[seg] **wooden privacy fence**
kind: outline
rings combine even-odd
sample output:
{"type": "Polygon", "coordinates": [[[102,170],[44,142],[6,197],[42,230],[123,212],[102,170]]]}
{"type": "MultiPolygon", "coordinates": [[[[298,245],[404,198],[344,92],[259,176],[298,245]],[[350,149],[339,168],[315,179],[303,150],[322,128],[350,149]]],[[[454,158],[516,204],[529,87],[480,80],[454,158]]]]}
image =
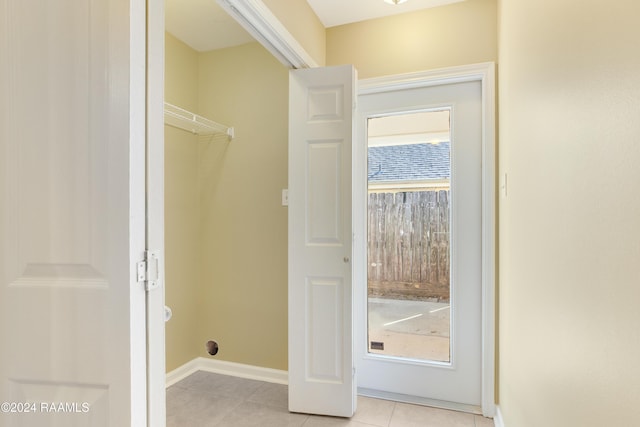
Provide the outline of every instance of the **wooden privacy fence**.
{"type": "Polygon", "coordinates": [[[370,193],[368,203],[368,278],[370,295],[410,299],[436,299],[445,301],[449,300],[450,258],[449,232],[450,228],[450,217],[449,190],[438,191],[417,191],[390,193],[370,193]]]}

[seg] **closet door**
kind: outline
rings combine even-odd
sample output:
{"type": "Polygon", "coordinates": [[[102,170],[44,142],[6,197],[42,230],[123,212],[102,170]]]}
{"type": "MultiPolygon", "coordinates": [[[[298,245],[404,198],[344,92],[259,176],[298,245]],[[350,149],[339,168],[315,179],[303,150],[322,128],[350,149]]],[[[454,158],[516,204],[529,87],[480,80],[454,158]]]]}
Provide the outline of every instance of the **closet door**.
{"type": "Polygon", "coordinates": [[[145,84],[145,0],[4,0],[0,2],[0,156],[0,382],[0,426],[147,426],[145,289],[137,279],[136,262],[142,258],[145,247],[145,84]]]}
{"type": "Polygon", "coordinates": [[[354,375],[352,335],[352,286],[351,161],[355,83],[355,71],[352,66],[332,67],[295,70],[290,71],[289,190],[289,410],[298,412],[350,417],[354,414],[356,405],[356,391],[354,375]]]}

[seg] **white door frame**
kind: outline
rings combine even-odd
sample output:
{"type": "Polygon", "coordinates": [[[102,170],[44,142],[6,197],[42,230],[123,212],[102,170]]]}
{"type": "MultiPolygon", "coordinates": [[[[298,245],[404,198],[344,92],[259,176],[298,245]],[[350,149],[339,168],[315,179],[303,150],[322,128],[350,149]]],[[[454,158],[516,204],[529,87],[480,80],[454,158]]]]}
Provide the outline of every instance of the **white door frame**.
{"type": "MultiPolygon", "coordinates": [[[[465,82],[480,81],[482,89],[482,224],[482,352],[482,411],[484,416],[493,417],[495,413],[494,391],[495,387],[495,262],[496,258],[495,245],[496,221],[495,196],[496,178],[495,103],[495,63],[482,63],[473,65],[455,67],[430,71],[376,78],[365,79],[358,82],[358,95],[363,95],[465,82]]],[[[365,270],[356,267],[354,274],[354,283],[367,280],[365,270]]],[[[353,218],[355,230],[366,230],[366,224],[362,225],[363,217],[353,218]]],[[[354,176],[362,176],[362,170],[367,167],[360,162],[354,165],[354,176]]],[[[358,204],[365,201],[353,201],[358,204]]],[[[354,154],[354,160],[359,157],[354,154]]]]}
{"type": "Polygon", "coordinates": [[[165,16],[163,0],[147,0],[146,18],[147,22],[146,34],[147,46],[146,56],[147,62],[146,87],[147,91],[146,106],[146,152],[147,160],[146,177],[147,181],[146,202],[146,248],[155,252],[159,258],[158,269],[158,287],[146,294],[146,311],[147,329],[146,333],[147,391],[147,418],[149,427],[166,427],[166,370],[165,347],[165,299],[164,266],[164,97],[165,16]]]}

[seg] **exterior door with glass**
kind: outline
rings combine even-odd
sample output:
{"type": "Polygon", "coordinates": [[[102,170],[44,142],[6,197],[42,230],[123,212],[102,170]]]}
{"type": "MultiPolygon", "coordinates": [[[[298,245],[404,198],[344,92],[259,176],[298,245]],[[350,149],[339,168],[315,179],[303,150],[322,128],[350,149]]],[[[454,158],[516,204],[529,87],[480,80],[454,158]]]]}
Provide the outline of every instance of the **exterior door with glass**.
{"type": "Polygon", "coordinates": [[[358,96],[357,128],[354,213],[355,234],[367,237],[358,240],[354,253],[355,326],[358,387],[360,394],[389,397],[394,399],[480,412],[482,401],[482,87],[480,80],[455,83],[378,91],[358,96]]]}

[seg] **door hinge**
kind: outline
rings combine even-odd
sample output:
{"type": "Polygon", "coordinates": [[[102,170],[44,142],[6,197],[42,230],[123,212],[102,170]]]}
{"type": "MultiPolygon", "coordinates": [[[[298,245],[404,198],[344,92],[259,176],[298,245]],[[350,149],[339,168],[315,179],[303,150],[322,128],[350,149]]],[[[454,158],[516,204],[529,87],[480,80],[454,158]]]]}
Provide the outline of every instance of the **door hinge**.
{"type": "Polygon", "coordinates": [[[144,283],[146,291],[150,291],[159,287],[159,256],[158,252],[146,250],[145,253],[145,259],[137,263],[137,267],[138,283],[144,283]]]}

